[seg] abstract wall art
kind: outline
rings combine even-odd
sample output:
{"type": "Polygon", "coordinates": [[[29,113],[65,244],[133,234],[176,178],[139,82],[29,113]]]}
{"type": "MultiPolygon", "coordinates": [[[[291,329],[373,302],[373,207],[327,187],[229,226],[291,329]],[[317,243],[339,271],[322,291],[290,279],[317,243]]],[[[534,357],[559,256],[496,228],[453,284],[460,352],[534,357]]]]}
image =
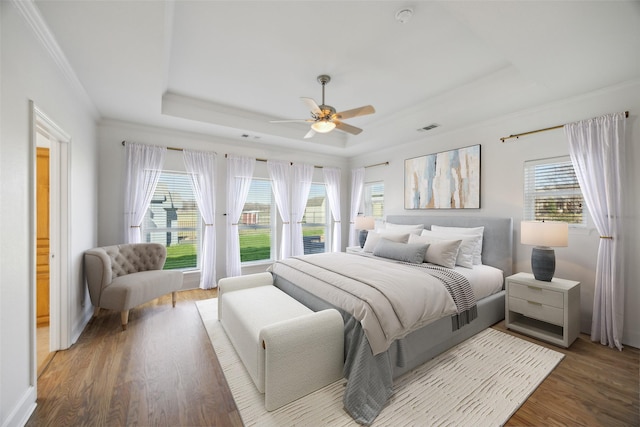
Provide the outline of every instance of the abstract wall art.
{"type": "Polygon", "coordinates": [[[472,146],[446,151],[413,158],[405,160],[404,205],[405,209],[480,209],[480,144],[472,146]]]}

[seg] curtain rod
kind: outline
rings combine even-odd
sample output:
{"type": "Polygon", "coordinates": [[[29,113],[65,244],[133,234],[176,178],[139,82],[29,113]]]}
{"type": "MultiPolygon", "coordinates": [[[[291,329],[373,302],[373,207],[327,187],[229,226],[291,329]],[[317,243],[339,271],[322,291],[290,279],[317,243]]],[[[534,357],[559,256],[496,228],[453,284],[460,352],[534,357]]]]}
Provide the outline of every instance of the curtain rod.
{"type": "MultiPolygon", "coordinates": [[[[556,126],[550,127],[531,131],[515,134],[505,137],[501,137],[500,140],[504,143],[506,139],[518,138],[521,136],[547,131],[552,130],[563,128],[566,125],[558,125],[556,126]]],[[[629,118],[629,112],[625,110],[625,118],[629,118]]]]}
{"type": "MultiPolygon", "coordinates": [[[[267,159],[257,158],[254,160],[262,162],[266,162],[269,160],[267,159]]],[[[314,165],[314,168],[323,168],[323,166],[314,165]]],[[[225,154],[225,158],[228,158],[228,155],[230,154],[225,154]]],[[[295,164],[292,162],[288,162],[292,165],[295,164]]]]}
{"type": "MultiPolygon", "coordinates": [[[[170,147],[164,147],[169,150],[179,151],[183,151],[183,149],[182,148],[170,147]]],[[[122,142],[122,146],[125,146],[125,142],[127,142],[123,140],[122,142]]]]}
{"type": "MultiPolygon", "coordinates": [[[[387,162],[383,162],[375,164],[364,166],[364,168],[368,168],[373,167],[384,165],[389,165],[389,161],[385,161],[387,162]]],[[[172,147],[165,147],[169,150],[179,151],[183,151],[183,149],[182,148],[172,147]]],[[[254,160],[262,162],[266,162],[269,160],[260,158],[257,158],[254,160]]],[[[323,166],[314,165],[314,168],[323,168],[323,166]]],[[[125,146],[125,140],[122,141],[122,146],[125,146]]],[[[225,158],[227,158],[229,154],[225,154],[225,158]]],[[[293,164],[293,161],[289,163],[293,164]]]]}
{"type": "MultiPolygon", "coordinates": [[[[384,165],[389,165],[389,161],[385,161],[387,162],[383,162],[375,164],[364,166],[364,168],[368,168],[373,167],[384,165]]],[[[262,162],[266,162],[268,161],[267,159],[257,158],[254,160],[262,162]]],[[[323,168],[323,166],[314,165],[315,168],[323,168]]],[[[229,154],[225,154],[225,158],[227,158],[229,154]]],[[[291,165],[293,165],[293,162],[290,162],[291,165]]]]}
{"type": "Polygon", "coordinates": [[[389,165],[389,161],[385,161],[387,162],[383,162],[375,164],[364,166],[364,168],[369,168],[384,165],[389,165]]]}

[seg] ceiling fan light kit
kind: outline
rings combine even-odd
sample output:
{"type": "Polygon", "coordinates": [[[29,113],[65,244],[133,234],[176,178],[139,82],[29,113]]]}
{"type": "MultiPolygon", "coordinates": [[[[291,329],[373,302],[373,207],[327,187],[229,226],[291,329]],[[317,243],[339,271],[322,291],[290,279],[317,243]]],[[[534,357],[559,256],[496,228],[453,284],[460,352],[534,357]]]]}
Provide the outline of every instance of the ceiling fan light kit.
{"type": "Polygon", "coordinates": [[[326,120],[321,120],[323,121],[319,121],[312,123],[311,127],[315,132],[322,133],[327,133],[334,129],[336,126],[336,124],[330,121],[326,120]]]}
{"type": "Polygon", "coordinates": [[[356,127],[343,122],[341,120],[375,113],[374,107],[370,105],[340,112],[336,112],[334,107],[325,104],[325,86],[331,79],[329,75],[322,74],[317,77],[318,82],[322,85],[322,102],[319,106],[312,98],[304,97],[300,98],[310,110],[311,115],[311,119],[285,120],[279,120],[271,121],[271,123],[296,122],[311,122],[311,128],[308,133],[304,136],[305,139],[310,138],[316,133],[327,133],[337,128],[342,131],[355,135],[361,133],[362,129],[356,127]]]}

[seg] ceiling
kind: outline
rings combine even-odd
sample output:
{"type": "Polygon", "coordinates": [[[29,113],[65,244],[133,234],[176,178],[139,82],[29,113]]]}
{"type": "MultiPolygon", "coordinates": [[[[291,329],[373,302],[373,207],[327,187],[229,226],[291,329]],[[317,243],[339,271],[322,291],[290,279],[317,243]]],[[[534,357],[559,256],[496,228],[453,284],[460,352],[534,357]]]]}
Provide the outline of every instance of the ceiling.
{"type": "Polygon", "coordinates": [[[216,136],[270,148],[297,149],[348,157],[464,127],[489,119],[640,78],[640,1],[411,1],[157,1],[106,1],[42,0],[35,3],[101,117],[216,136]],[[309,125],[304,123],[272,124],[268,120],[309,118],[309,111],[300,100],[303,95],[321,102],[321,87],[315,77],[328,73],[332,80],[326,87],[326,103],[340,111],[370,104],[377,110],[373,115],[345,120],[365,130],[356,137],[337,130],[304,140],[309,125]],[[404,24],[394,19],[397,10],[411,6],[414,15],[404,24]],[[416,130],[434,123],[441,126],[422,134],[416,130]]]}

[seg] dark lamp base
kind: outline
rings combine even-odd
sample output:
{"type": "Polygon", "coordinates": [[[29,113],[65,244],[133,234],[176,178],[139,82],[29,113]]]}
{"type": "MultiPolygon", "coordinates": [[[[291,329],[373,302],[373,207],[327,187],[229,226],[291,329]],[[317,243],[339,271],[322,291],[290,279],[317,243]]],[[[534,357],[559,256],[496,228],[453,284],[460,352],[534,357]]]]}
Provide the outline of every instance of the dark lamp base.
{"type": "Polygon", "coordinates": [[[533,274],[536,280],[549,282],[552,280],[555,270],[555,253],[552,248],[544,247],[536,247],[532,249],[531,264],[533,274]]]}
{"type": "Polygon", "coordinates": [[[359,239],[360,247],[363,248],[366,241],[366,239],[368,235],[368,230],[360,230],[359,233],[359,239]]]}

